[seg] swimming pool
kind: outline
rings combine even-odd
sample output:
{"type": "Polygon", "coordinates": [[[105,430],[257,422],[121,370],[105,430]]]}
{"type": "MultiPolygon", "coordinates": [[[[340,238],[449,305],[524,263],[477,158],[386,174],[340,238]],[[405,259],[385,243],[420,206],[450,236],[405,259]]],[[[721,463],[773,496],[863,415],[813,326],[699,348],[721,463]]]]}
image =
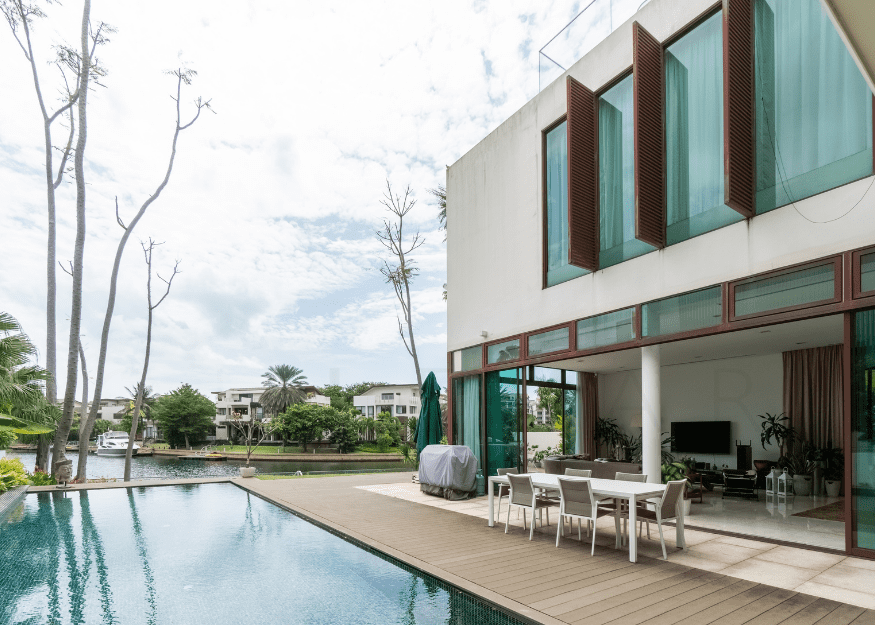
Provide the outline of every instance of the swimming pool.
{"type": "Polygon", "coordinates": [[[355,545],[231,484],[192,485],[30,494],[0,528],[0,623],[57,623],[238,624],[242,623],[385,624],[411,624],[435,623],[501,625],[524,623],[476,598],[390,558],[355,545]]]}

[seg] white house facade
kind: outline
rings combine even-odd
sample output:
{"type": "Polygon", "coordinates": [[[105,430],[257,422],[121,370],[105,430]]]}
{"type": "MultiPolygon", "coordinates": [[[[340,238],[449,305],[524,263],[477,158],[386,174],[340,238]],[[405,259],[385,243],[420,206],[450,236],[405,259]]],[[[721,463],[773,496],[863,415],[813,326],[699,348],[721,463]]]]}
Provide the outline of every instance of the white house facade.
{"type": "Polygon", "coordinates": [[[546,385],[564,392],[562,445],[565,454],[612,455],[595,436],[598,420],[613,421],[630,440],[640,437],[640,468],[649,481],[660,482],[663,432],[677,432],[671,449],[718,473],[760,473],[784,461],[776,444],[760,445],[764,413],[785,415],[798,438],[823,457],[837,458],[829,471],[840,476],[844,496],[821,500],[796,498],[790,509],[841,502],[845,521],[825,527],[822,534],[780,526],[775,538],[842,549],[851,554],[875,558],[875,251],[875,177],[873,173],[873,95],[865,46],[858,47],[819,0],[651,0],[447,169],[449,438],[473,449],[486,475],[511,466],[526,471],[527,401],[532,389],[546,385]]]}
{"type": "MultiPolygon", "coordinates": [[[[254,415],[258,420],[264,416],[263,409],[260,403],[261,396],[267,389],[263,387],[238,387],[212,393],[216,396],[216,413],[215,417],[216,431],[215,437],[219,440],[225,440],[229,438],[231,425],[227,422],[232,418],[238,418],[243,421],[248,421],[254,415]]],[[[304,402],[322,406],[330,406],[330,399],[319,394],[315,386],[304,386],[303,390],[307,396],[304,402]]]]}
{"type": "Polygon", "coordinates": [[[387,412],[391,415],[406,420],[409,416],[418,417],[420,410],[420,390],[418,384],[407,384],[403,385],[389,385],[373,387],[361,395],[353,397],[353,404],[356,410],[364,416],[374,418],[383,412],[387,412]]]}

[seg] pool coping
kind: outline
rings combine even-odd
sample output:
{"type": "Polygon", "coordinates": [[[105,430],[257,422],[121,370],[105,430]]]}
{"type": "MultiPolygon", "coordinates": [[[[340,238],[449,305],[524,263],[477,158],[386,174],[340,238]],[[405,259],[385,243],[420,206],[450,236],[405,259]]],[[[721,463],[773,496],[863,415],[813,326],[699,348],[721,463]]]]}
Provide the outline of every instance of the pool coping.
{"type": "Polygon", "coordinates": [[[57,485],[43,486],[30,486],[28,492],[32,493],[45,492],[67,492],[89,490],[95,490],[119,488],[130,488],[150,486],[168,486],[213,483],[225,483],[230,482],[232,478],[227,477],[176,479],[157,479],[108,482],[100,482],[80,484],[71,484],[65,488],[57,485]]]}
{"type": "Polygon", "coordinates": [[[372,550],[399,561],[409,567],[435,578],[459,591],[472,595],[482,602],[507,615],[520,621],[534,625],[568,625],[567,623],[538,611],[487,588],[481,586],[434,565],[428,563],[357,532],[341,526],[329,520],[276,499],[249,487],[243,478],[232,478],[230,482],[245,491],[366,550],[372,550]]]}
{"type": "Polygon", "coordinates": [[[26,495],[29,487],[26,485],[13,487],[0,495],[0,526],[4,522],[7,516],[19,505],[26,495]]]}

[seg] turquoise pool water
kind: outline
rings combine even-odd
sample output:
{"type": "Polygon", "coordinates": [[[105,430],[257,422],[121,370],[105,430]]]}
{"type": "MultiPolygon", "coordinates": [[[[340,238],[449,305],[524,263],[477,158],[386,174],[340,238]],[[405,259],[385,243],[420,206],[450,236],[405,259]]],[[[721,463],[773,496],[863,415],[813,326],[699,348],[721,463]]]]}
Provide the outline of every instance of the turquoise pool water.
{"type": "MultiPolygon", "coordinates": [[[[197,485],[30,494],[0,528],[0,623],[201,624],[422,624],[434,623],[499,625],[523,623],[464,593],[388,558],[355,545],[231,484],[197,485]]],[[[407,526],[398,531],[417,531],[407,526]]]]}

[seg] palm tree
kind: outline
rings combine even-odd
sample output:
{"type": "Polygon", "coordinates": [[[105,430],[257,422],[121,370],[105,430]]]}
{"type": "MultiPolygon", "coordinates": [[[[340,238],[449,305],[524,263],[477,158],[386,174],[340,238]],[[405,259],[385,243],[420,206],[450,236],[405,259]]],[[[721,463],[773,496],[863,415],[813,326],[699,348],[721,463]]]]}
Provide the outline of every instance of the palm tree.
{"type": "MultiPolygon", "coordinates": [[[[148,419],[151,419],[151,410],[154,404],[157,399],[157,395],[153,391],[152,387],[147,385],[143,388],[142,400],[141,417],[148,419]]],[[[136,401],[138,393],[140,389],[140,383],[136,382],[132,387],[125,387],[133,401],[136,401]]],[[[132,407],[126,411],[132,414],[132,407]]]]}
{"type": "Polygon", "coordinates": [[[42,395],[42,385],[49,377],[48,371],[37,366],[28,364],[29,359],[37,353],[35,347],[21,330],[19,323],[8,313],[0,312],[0,429],[25,434],[50,434],[55,428],[49,417],[51,407],[42,395]]]}
{"type": "Polygon", "coordinates": [[[267,388],[261,396],[260,401],[265,413],[271,415],[278,415],[286,411],[289,406],[304,401],[306,397],[303,387],[307,382],[307,378],[300,369],[293,366],[283,364],[269,367],[269,371],[261,375],[264,379],[263,384],[267,388]]]}

